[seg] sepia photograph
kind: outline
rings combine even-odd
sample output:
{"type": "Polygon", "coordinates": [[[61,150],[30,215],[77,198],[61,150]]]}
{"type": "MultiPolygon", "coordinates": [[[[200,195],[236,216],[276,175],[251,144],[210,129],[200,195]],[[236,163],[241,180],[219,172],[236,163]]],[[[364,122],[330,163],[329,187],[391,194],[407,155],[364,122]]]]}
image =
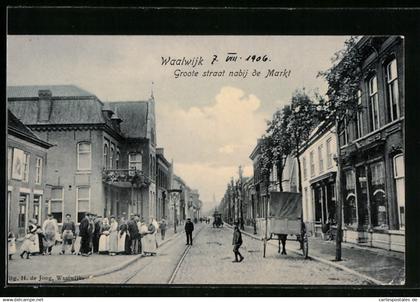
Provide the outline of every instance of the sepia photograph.
{"type": "Polygon", "coordinates": [[[406,284],[405,127],[405,39],[403,35],[48,35],[9,35],[7,39],[7,209],[6,286],[55,285],[277,285],[400,286],[406,284]]]}

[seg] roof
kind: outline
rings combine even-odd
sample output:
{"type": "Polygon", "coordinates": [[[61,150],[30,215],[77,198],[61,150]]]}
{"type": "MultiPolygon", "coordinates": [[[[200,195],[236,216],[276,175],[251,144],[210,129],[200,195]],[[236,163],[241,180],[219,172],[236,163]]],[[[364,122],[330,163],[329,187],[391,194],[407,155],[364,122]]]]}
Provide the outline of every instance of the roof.
{"type": "Polygon", "coordinates": [[[95,95],[81,88],[74,85],[26,85],[22,86],[7,86],[7,98],[38,98],[38,90],[50,90],[53,97],[96,97],[95,95]]]}
{"type": "Polygon", "coordinates": [[[147,138],[147,130],[148,108],[148,101],[124,101],[122,102],[110,102],[108,103],[110,107],[113,111],[118,113],[118,116],[122,119],[122,123],[120,125],[121,132],[126,136],[130,138],[147,138]]]}
{"type": "Polygon", "coordinates": [[[53,100],[51,107],[50,116],[49,120],[44,122],[38,121],[38,99],[27,99],[19,100],[15,99],[8,101],[8,108],[26,125],[44,125],[52,124],[50,125],[79,124],[96,124],[105,123],[105,121],[101,111],[102,105],[97,99],[79,99],[57,100],[53,100]]]}
{"type": "Polygon", "coordinates": [[[8,111],[8,133],[14,135],[41,146],[45,148],[48,148],[52,146],[52,145],[40,139],[27,127],[9,110],[8,111]]]}

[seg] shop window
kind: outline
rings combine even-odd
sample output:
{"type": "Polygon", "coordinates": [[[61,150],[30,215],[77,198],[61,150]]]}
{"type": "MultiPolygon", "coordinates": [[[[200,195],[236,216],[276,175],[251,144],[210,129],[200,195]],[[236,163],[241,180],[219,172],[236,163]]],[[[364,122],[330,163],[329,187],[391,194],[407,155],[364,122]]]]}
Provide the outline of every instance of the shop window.
{"type": "Polygon", "coordinates": [[[366,226],[370,225],[369,224],[369,220],[368,201],[368,189],[366,173],[366,168],[365,166],[361,166],[356,169],[356,173],[358,181],[359,190],[358,195],[358,209],[359,225],[366,226]]]}
{"type": "Polygon", "coordinates": [[[404,161],[404,157],[402,153],[394,157],[394,176],[396,191],[397,202],[400,228],[405,228],[405,176],[404,161]]]}
{"type": "Polygon", "coordinates": [[[90,187],[86,186],[82,186],[84,187],[78,187],[77,190],[77,222],[80,222],[85,215],[85,213],[89,211],[90,209],[90,187]]]}
{"type": "Polygon", "coordinates": [[[19,197],[19,203],[18,222],[18,227],[24,229],[26,228],[27,224],[27,207],[28,195],[26,194],[21,194],[19,197]]]}
{"type": "Polygon", "coordinates": [[[386,71],[387,94],[389,105],[389,121],[397,120],[400,116],[399,101],[398,84],[397,63],[396,59],[394,59],[386,65],[386,71]]]}
{"type": "Polygon", "coordinates": [[[379,107],[378,90],[377,83],[377,79],[376,75],[372,77],[371,77],[369,81],[368,80],[369,100],[370,114],[371,130],[373,131],[380,128],[380,122],[379,107]]]}
{"type": "Polygon", "coordinates": [[[355,179],[353,171],[346,171],[345,174],[345,197],[346,195],[344,202],[344,221],[345,225],[355,225],[357,222],[357,205],[355,191],[355,179]]]}
{"type": "Polygon", "coordinates": [[[385,188],[385,175],[384,166],[383,162],[378,162],[370,165],[372,197],[371,208],[371,222],[373,227],[388,228],[387,211],[386,197],[385,188]]]}
{"type": "Polygon", "coordinates": [[[91,144],[88,142],[82,142],[77,144],[77,169],[80,170],[91,170],[91,144]]]}
{"type": "Polygon", "coordinates": [[[50,207],[49,211],[57,221],[59,223],[61,223],[63,218],[63,196],[64,192],[62,187],[54,187],[56,188],[52,188],[51,193],[50,207]]]}

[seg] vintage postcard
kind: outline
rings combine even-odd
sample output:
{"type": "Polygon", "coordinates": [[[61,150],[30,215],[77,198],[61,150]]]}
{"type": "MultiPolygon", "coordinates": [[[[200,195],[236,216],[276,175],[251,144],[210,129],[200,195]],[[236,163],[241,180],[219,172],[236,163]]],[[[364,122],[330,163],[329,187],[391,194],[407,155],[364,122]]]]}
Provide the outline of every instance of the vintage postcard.
{"type": "Polygon", "coordinates": [[[82,285],[90,284],[249,285],[405,285],[405,137],[404,36],[385,36],[187,35],[166,36],[154,35],[8,35],[7,40],[7,268],[7,286],[39,284],[82,285]]]}

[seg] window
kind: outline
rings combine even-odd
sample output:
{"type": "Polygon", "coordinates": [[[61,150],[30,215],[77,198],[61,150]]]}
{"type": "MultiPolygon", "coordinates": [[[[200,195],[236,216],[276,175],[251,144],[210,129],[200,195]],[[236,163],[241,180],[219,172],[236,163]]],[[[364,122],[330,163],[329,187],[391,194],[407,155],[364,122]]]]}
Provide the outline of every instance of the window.
{"type": "Polygon", "coordinates": [[[24,154],[23,161],[23,182],[28,182],[29,180],[29,166],[30,156],[29,154],[25,152],[24,154]]]}
{"type": "Polygon", "coordinates": [[[384,162],[378,162],[370,165],[372,197],[371,206],[371,222],[374,227],[386,228],[388,227],[387,212],[387,206],[385,190],[385,179],[384,162]]]}
{"type": "Polygon", "coordinates": [[[8,179],[12,178],[11,177],[12,171],[13,153],[13,148],[9,147],[8,148],[8,179]]]}
{"type": "Polygon", "coordinates": [[[49,211],[57,221],[59,223],[63,222],[62,221],[63,215],[63,194],[64,192],[62,187],[54,187],[56,188],[52,188],[51,194],[50,207],[49,211]]]}
{"type": "Polygon", "coordinates": [[[310,154],[310,170],[311,176],[314,176],[315,174],[314,156],[313,151],[311,151],[310,154]]]}
{"type": "Polygon", "coordinates": [[[345,172],[345,188],[344,213],[344,223],[347,225],[355,225],[357,222],[357,207],[355,191],[355,178],[354,174],[352,170],[345,172]]]}
{"type": "Polygon", "coordinates": [[[77,169],[80,170],[91,170],[91,144],[88,142],[82,142],[77,144],[77,169]]]}
{"type": "Polygon", "coordinates": [[[302,158],[303,170],[303,175],[305,181],[307,178],[307,171],[306,162],[306,158],[304,157],[302,158]]]}
{"type": "Polygon", "coordinates": [[[117,149],[115,161],[115,168],[118,169],[120,168],[119,163],[120,165],[120,152],[118,147],[117,149]]]}
{"type": "Polygon", "coordinates": [[[405,224],[405,175],[404,162],[404,158],[403,154],[399,154],[394,157],[394,175],[396,191],[398,210],[399,218],[399,222],[400,228],[404,228],[405,224]]]}
{"type": "Polygon", "coordinates": [[[324,167],[323,152],[323,145],[319,145],[318,147],[318,151],[319,167],[319,173],[322,173],[324,171],[324,167]]]}
{"type": "Polygon", "coordinates": [[[23,176],[23,169],[24,155],[25,155],[23,151],[17,148],[13,148],[13,152],[12,171],[12,178],[18,180],[22,180],[23,176]]]}
{"type": "Polygon", "coordinates": [[[339,137],[340,146],[344,146],[347,145],[348,141],[347,124],[347,120],[345,117],[339,124],[338,126],[339,130],[338,129],[339,137]]]}
{"type": "Polygon", "coordinates": [[[106,142],[104,145],[104,151],[103,155],[104,167],[106,169],[108,169],[109,165],[108,158],[109,154],[108,145],[106,142]]]}
{"type": "Polygon", "coordinates": [[[379,104],[378,95],[377,82],[377,78],[378,77],[374,76],[369,80],[368,86],[369,92],[369,100],[370,114],[371,130],[373,131],[379,128],[380,127],[379,114],[379,104]]]}
{"type": "Polygon", "coordinates": [[[399,101],[398,84],[397,63],[395,58],[386,66],[386,72],[387,90],[389,105],[389,121],[397,120],[400,116],[399,101]]]}
{"type": "Polygon", "coordinates": [[[82,186],[84,187],[77,187],[77,222],[80,222],[85,215],[86,212],[90,211],[90,187],[86,186],[82,186]]]}
{"type": "Polygon", "coordinates": [[[357,138],[359,138],[363,136],[363,119],[362,100],[362,94],[360,90],[358,90],[357,95],[357,99],[358,109],[357,111],[355,124],[356,126],[356,134],[357,138]]]}
{"type": "Polygon", "coordinates": [[[330,168],[332,167],[333,163],[333,158],[331,150],[331,144],[332,140],[333,139],[329,138],[326,143],[327,160],[327,167],[330,168]]]}
{"type": "MultiPolygon", "coordinates": [[[[129,169],[134,169],[138,171],[142,171],[142,154],[140,153],[130,153],[129,156],[129,169]]],[[[130,173],[132,173],[131,171],[130,173]]]]}
{"type": "Polygon", "coordinates": [[[35,182],[37,184],[41,184],[42,180],[42,158],[38,157],[36,159],[36,165],[35,182]]]}
{"type": "Polygon", "coordinates": [[[28,195],[26,194],[20,194],[19,199],[19,204],[18,223],[18,227],[21,228],[26,228],[27,212],[27,205],[28,195]]]}
{"type": "Polygon", "coordinates": [[[110,168],[113,169],[114,167],[114,160],[115,156],[114,151],[115,153],[115,148],[113,144],[111,144],[110,157],[110,168]]]}
{"type": "Polygon", "coordinates": [[[35,218],[36,219],[38,224],[42,223],[41,222],[40,220],[41,218],[41,204],[42,196],[40,195],[34,195],[33,206],[33,218],[35,218]]]}

